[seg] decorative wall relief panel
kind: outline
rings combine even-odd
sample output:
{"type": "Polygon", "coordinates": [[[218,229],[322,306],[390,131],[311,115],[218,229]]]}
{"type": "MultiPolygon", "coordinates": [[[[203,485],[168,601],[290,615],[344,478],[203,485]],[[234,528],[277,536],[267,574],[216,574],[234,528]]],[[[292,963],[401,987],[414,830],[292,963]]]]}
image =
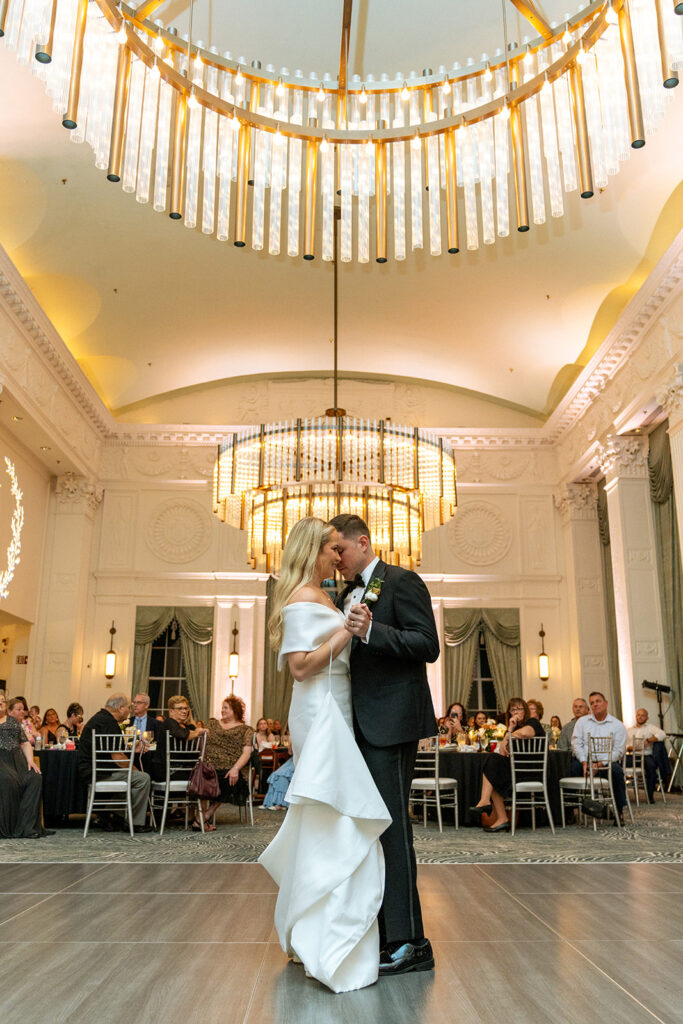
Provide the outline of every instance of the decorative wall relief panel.
{"type": "Polygon", "coordinates": [[[555,547],[553,541],[553,517],[552,498],[548,496],[539,498],[522,498],[520,505],[520,518],[525,570],[531,572],[538,571],[553,572],[556,567],[555,547]]]}
{"type": "Polygon", "coordinates": [[[100,568],[105,569],[121,569],[134,566],[134,542],[136,534],[135,524],[137,500],[134,492],[119,492],[112,490],[107,490],[104,503],[102,532],[100,550],[100,568]]]}
{"type": "Polygon", "coordinates": [[[449,539],[453,552],[464,561],[477,566],[490,565],[500,561],[509,551],[512,541],[512,532],[511,525],[497,505],[487,501],[475,500],[460,506],[448,532],[449,539]]]}
{"type": "Polygon", "coordinates": [[[170,563],[179,563],[190,562],[205,553],[211,542],[211,532],[214,524],[210,514],[200,503],[188,498],[174,498],[166,501],[157,507],[147,525],[145,536],[148,547],[158,558],[170,563]]]}

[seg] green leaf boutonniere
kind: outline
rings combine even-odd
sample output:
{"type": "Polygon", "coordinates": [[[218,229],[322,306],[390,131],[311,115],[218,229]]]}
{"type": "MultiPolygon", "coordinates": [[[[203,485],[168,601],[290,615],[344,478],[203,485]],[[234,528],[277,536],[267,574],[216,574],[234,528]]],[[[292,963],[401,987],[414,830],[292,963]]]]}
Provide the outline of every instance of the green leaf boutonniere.
{"type": "Polygon", "coordinates": [[[369,583],[365,593],[361,602],[362,604],[371,605],[377,601],[380,595],[383,583],[382,579],[378,577],[374,577],[369,583]]]}

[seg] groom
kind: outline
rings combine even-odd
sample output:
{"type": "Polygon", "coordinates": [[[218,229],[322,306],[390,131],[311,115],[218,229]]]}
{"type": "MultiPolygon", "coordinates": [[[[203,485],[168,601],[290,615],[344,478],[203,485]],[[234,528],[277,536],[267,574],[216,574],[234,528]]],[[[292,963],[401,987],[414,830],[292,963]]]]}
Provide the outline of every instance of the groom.
{"type": "Polygon", "coordinates": [[[374,555],[367,525],[358,515],[341,514],[331,520],[339,535],[340,572],[348,584],[337,602],[347,616],[346,627],[353,635],[350,663],[354,725],[357,742],[393,822],[381,837],[386,867],[385,894],[379,917],[380,943],[380,976],[433,969],[434,963],[431,945],[424,936],[416,876],[416,863],[408,805],[418,740],[436,734],[436,724],[425,666],[439,657],[439,642],[429,592],[417,573],[384,563],[374,555]]]}

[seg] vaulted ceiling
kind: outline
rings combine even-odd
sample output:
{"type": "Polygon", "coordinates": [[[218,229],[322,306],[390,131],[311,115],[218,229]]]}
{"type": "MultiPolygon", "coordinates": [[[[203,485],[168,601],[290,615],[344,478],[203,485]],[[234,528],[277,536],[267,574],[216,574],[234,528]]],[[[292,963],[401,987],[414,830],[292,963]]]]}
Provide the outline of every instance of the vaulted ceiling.
{"type": "MultiPolygon", "coordinates": [[[[0,94],[3,98],[0,138],[0,240],[107,406],[114,412],[142,409],[157,396],[194,387],[196,396],[194,422],[202,422],[202,393],[211,383],[229,378],[326,371],[331,365],[333,268],[327,263],[269,256],[209,238],[137,203],[96,169],[90,148],[72,144],[40,83],[0,44],[0,94]]],[[[453,385],[540,413],[549,408],[597,346],[683,224],[683,89],[678,89],[658,131],[641,151],[633,153],[606,190],[589,201],[566,195],[564,217],[473,251],[435,258],[419,251],[400,263],[339,265],[339,361],[341,371],[422,379],[453,385]]],[[[446,3],[441,0],[356,0],[350,69],[364,77],[463,64],[503,45],[500,0],[446,3]]],[[[193,35],[207,46],[280,68],[336,77],[342,3],[308,0],[195,0],[193,35]]],[[[159,10],[164,23],[187,29],[188,0],[172,0],[159,10]]],[[[509,38],[520,41],[534,32],[509,4],[509,38]]],[[[549,21],[562,20],[566,12],[560,0],[546,0],[542,7],[549,21]]]]}

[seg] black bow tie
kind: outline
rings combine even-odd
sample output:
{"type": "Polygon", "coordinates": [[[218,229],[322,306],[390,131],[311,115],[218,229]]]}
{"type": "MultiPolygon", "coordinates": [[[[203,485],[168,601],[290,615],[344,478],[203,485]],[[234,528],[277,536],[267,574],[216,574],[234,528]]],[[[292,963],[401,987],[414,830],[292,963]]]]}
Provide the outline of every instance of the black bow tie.
{"type": "Polygon", "coordinates": [[[351,591],[359,587],[365,588],[365,583],[361,574],[356,574],[353,580],[346,582],[346,585],[340,596],[342,601],[346,598],[351,591]]]}

